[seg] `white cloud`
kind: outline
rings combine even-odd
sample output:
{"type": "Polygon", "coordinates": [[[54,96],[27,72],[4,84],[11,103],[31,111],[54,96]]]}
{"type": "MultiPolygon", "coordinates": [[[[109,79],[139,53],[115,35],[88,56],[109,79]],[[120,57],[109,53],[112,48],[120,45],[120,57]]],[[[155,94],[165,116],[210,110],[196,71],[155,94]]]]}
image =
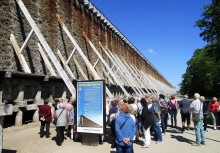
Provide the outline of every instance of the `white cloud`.
{"type": "Polygon", "coordinates": [[[156,52],[152,49],[151,48],[147,50],[150,54],[156,54],[156,52]]]}

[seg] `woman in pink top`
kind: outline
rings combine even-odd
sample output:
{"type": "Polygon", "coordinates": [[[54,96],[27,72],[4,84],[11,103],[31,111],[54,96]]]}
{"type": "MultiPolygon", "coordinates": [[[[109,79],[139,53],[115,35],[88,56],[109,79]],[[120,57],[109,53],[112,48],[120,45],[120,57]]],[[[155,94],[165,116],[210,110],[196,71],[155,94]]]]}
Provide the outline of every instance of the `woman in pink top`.
{"type": "Polygon", "coordinates": [[[218,112],[219,102],[218,102],[216,97],[213,97],[213,98],[209,105],[209,110],[211,114],[213,121],[214,126],[214,130],[216,130],[218,125],[219,119],[218,112]]]}
{"type": "Polygon", "coordinates": [[[74,107],[73,105],[75,101],[75,99],[70,98],[68,104],[67,104],[65,109],[66,109],[67,114],[67,118],[68,130],[68,135],[70,135],[70,138],[73,139],[74,124],[74,107]]]}

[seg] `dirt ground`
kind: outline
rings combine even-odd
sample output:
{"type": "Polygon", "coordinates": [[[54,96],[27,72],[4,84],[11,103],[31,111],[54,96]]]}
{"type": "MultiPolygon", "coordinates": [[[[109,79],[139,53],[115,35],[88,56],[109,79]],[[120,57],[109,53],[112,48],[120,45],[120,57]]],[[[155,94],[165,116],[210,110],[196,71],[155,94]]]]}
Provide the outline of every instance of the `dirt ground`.
{"type": "MultiPolygon", "coordinates": [[[[70,153],[74,152],[81,153],[97,153],[102,152],[111,153],[115,153],[115,149],[111,149],[109,142],[104,142],[104,144],[96,146],[88,146],[84,145],[80,142],[75,142],[71,140],[68,136],[62,145],[63,146],[57,146],[54,140],[56,134],[54,126],[52,124],[50,130],[51,134],[51,138],[40,138],[39,131],[40,123],[31,123],[21,126],[16,126],[5,128],[3,132],[3,153],[70,153]]],[[[167,133],[163,137],[163,142],[157,145],[152,139],[150,148],[143,148],[141,147],[143,143],[143,138],[141,138],[139,142],[134,144],[134,152],[141,153],[177,153],[175,152],[182,153],[220,153],[220,130],[213,130],[212,126],[210,125],[207,132],[205,133],[207,142],[208,144],[197,147],[191,145],[195,140],[195,135],[194,130],[190,130],[185,132],[186,133],[181,133],[180,128],[181,123],[180,120],[180,114],[178,114],[178,128],[177,129],[169,127],[167,133]]],[[[170,121],[167,122],[170,123],[170,121]]]]}

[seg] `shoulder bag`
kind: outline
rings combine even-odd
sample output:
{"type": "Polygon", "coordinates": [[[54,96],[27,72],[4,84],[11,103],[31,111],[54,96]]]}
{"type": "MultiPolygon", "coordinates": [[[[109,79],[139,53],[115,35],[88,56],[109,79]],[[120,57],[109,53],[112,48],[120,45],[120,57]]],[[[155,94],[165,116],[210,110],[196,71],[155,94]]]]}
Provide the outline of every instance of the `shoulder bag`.
{"type": "Polygon", "coordinates": [[[201,103],[200,101],[200,106],[199,113],[192,113],[192,121],[195,122],[199,122],[200,120],[200,115],[201,107],[201,103]]]}
{"type": "Polygon", "coordinates": [[[59,115],[57,116],[59,117],[53,118],[55,119],[51,122],[55,125],[57,124],[57,120],[64,110],[64,108],[59,115]]]}

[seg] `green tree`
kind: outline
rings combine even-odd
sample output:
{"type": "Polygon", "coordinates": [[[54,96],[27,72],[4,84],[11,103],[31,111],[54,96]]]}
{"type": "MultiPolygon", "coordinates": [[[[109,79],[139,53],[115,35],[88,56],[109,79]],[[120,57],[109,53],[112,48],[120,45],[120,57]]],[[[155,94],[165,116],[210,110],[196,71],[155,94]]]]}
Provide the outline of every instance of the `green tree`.
{"type": "Polygon", "coordinates": [[[198,92],[203,95],[208,96],[220,96],[220,40],[220,0],[212,0],[212,4],[204,6],[204,11],[201,16],[202,18],[196,21],[196,26],[198,26],[202,32],[200,33],[200,37],[209,44],[201,49],[195,51],[193,56],[187,63],[187,69],[185,73],[182,77],[182,81],[180,85],[180,93],[192,95],[196,92],[198,92]]]}
{"type": "Polygon", "coordinates": [[[200,19],[196,22],[196,26],[198,26],[202,32],[201,31],[200,35],[204,41],[207,41],[211,46],[212,48],[207,52],[212,55],[211,56],[215,55],[218,59],[220,56],[220,18],[220,1],[218,0],[212,0],[212,3],[209,5],[205,5],[204,7],[204,11],[202,14],[202,19],[200,19]]]}
{"type": "Polygon", "coordinates": [[[198,20],[196,23],[196,24],[202,31],[200,35],[200,36],[204,38],[202,39],[208,42],[215,42],[217,39],[219,42],[220,34],[220,1],[218,0],[213,0],[212,3],[212,4],[204,6],[204,11],[202,15],[203,18],[198,20]]]}
{"type": "Polygon", "coordinates": [[[209,50],[210,46],[207,46],[202,49],[197,49],[194,53],[193,57],[187,62],[187,67],[188,65],[185,75],[184,73],[182,77],[183,81],[180,85],[180,92],[184,94],[187,94],[192,95],[196,92],[198,92],[203,95],[207,95],[211,96],[214,94],[218,94],[216,90],[218,86],[218,81],[217,76],[219,69],[219,64],[216,64],[214,57],[210,56],[207,55],[207,50],[209,50]]]}

